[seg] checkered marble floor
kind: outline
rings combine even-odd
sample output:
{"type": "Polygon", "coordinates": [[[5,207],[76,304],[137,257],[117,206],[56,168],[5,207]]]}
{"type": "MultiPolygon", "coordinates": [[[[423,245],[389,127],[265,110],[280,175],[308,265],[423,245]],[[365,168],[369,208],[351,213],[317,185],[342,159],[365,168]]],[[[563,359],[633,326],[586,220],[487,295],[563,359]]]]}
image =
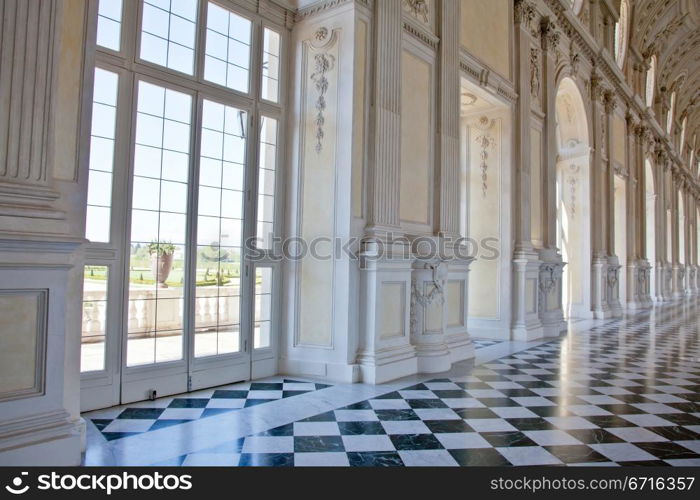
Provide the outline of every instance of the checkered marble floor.
{"type": "Polygon", "coordinates": [[[496,345],[500,344],[505,341],[501,340],[481,339],[474,339],[472,340],[475,349],[479,349],[496,345]]]}
{"type": "Polygon", "coordinates": [[[158,465],[299,466],[335,465],[340,466],[392,466],[661,465],[700,465],[700,349],[696,302],[657,308],[652,316],[640,313],[629,319],[614,321],[475,366],[467,376],[437,377],[270,429],[162,461],[158,465]]]}
{"type": "Polygon", "coordinates": [[[124,438],[151,431],[249,407],[320,390],[331,386],[326,384],[305,382],[288,379],[281,379],[277,381],[239,383],[177,396],[136,403],[108,409],[85,413],[83,417],[90,420],[108,441],[124,438]]]}

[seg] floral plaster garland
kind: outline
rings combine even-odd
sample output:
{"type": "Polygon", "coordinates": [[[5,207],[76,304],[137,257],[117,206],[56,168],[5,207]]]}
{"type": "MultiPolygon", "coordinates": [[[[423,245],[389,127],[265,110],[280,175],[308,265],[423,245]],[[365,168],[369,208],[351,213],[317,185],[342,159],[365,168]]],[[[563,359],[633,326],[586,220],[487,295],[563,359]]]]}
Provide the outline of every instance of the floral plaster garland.
{"type": "Polygon", "coordinates": [[[315,106],[317,112],[315,120],[316,128],[316,140],[315,151],[319,153],[323,150],[324,127],[325,121],[324,112],[327,106],[325,98],[329,86],[329,82],[326,74],[334,68],[335,62],[335,57],[326,53],[321,53],[314,56],[315,70],[310,77],[314,83],[318,96],[315,106]]]}

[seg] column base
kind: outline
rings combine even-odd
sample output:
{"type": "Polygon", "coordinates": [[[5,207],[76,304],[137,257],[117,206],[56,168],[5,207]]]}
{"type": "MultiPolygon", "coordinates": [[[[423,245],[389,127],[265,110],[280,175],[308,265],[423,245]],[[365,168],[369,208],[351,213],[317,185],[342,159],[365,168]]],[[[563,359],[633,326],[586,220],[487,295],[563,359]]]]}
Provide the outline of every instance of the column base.
{"type": "Polygon", "coordinates": [[[79,421],[71,422],[67,413],[61,411],[53,413],[34,416],[20,420],[5,422],[0,425],[0,466],[35,466],[39,463],[44,466],[80,466],[84,428],[84,424],[79,421]]]}
{"type": "Polygon", "coordinates": [[[278,366],[278,373],[291,376],[310,377],[327,380],[332,382],[349,383],[360,382],[361,367],[356,364],[352,364],[334,363],[322,361],[316,361],[304,359],[298,359],[280,358],[278,366]]]}
{"type": "Polygon", "coordinates": [[[541,339],[545,336],[542,324],[538,323],[532,326],[513,327],[511,330],[511,335],[513,340],[526,341],[532,341],[541,339]]]}

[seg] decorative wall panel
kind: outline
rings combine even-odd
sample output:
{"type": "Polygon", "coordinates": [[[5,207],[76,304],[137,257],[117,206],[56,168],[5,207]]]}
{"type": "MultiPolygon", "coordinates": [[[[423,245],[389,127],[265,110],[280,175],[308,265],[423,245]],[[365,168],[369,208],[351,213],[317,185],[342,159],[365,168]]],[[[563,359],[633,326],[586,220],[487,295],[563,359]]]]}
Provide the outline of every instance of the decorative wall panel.
{"type": "MultiPolygon", "coordinates": [[[[317,238],[332,238],[335,233],[334,223],[336,178],[335,166],[336,160],[336,138],[339,41],[340,32],[318,29],[314,41],[306,40],[303,47],[302,128],[303,132],[301,154],[302,175],[301,188],[301,229],[300,234],[305,241],[310,242],[317,238]]],[[[332,335],[334,272],[333,260],[306,256],[300,266],[299,286],[298,339],[299,344],[328,346],[332,345],[332,335]]],[[[319,253],[328,254],[330,247],[330,243],[317,247],[319,253]]]]}
{"type": "Polygon", "coordinates": [[[0,401],[40,395],[44,390],[44,366],[47,320],[46,304],[48,292],[44,290],[0,290],[0,401]]]}
{"type": "Polygon", "coordinates": [[[400,215],[402,221],[420,224],[430,224],[430,193],[432,189],[431,126],[432,68],[430,64],[408,51],[404,51],[402,57],[401,120],[401,142],[400,215]]]}

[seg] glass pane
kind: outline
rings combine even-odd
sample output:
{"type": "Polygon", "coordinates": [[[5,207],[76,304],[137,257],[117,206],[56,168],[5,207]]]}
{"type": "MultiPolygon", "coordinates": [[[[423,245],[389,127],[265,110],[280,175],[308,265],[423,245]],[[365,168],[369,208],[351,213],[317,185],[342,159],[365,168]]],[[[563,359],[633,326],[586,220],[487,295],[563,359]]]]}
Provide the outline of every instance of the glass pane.
{"type": "Polygon", "coordinates": [[[130,250],[127,367],[182,359],[183,318],[185,275],[187,194],[192,96],[145,82],[139,82],[136,125],[135,164],[132,188],[131,241],[130,250]]]}
{"type": "Polygon", "coordinates": [[[94,77],[93,105],[91,133],[87,209],[85,237],[92,242],[109,242],[110,238],[112,175],[114,159],[118,86],[118,75],[96,67],[94,77]]]}
{"type": "Polygon", "coordinates": [[[194,55],[196,26],[197,0],[144,0],[142,16],[140,58],[145,60],[192,76],[194,68],[194,55]]]}
{"type": "Polygon", "coordinates": [[[277,147],[277,120],[272,118],[263,116],[261,120],[261,129],[259,151],[258,186],[257,229],[257,247],[261,249],[271,249],[274,232],[275,190],[277,147]]]}
{"type": "Polygon", "coordinates": [[[247,94],[249,90],[249,76],[251,33],[252,22],[211,2],[208,5],[205,56],[204,78],[209,81],[247,94]]]}
{"type": "Polygon", "coordinates": [[[255,312],[254,349],[270,347],[270,337],[272,314],[272,268],[256,268],[255,299],[255,312]]]}
{"type": "Polygon", "coordinates": [[[236,108],[205,100],[203,104],[200,168],[198,196],[196,296],[195,305],[195,356],[200,357],[240,351],[240,266],[243,211],[243,185],[247,113],[236,108]],[[238,159],[240,163],[225,162],[226,157],[238,159]]]}
{"type": "Polygon", "coordinates": [[[263,39],[262,88],[262,98],[274,102],[278,102],[278,90],[280,55],[280,35],[276,32],[268,28],[264,28],[263,39]]]}
{"type": "Polygon", "coordinates": [[[105,369],[106,316],[107,308],[108,266],[84,266],[84,284],[82,318],[81,353],[81,372],[100,371],[105,369]]]}
{"type": "Polygon", "coordinates": [[[120,35],[122,12],[122,0],[100,0],[98,10],[97,41],[97,45],[116,51],[120,51],[120,35]]]}

